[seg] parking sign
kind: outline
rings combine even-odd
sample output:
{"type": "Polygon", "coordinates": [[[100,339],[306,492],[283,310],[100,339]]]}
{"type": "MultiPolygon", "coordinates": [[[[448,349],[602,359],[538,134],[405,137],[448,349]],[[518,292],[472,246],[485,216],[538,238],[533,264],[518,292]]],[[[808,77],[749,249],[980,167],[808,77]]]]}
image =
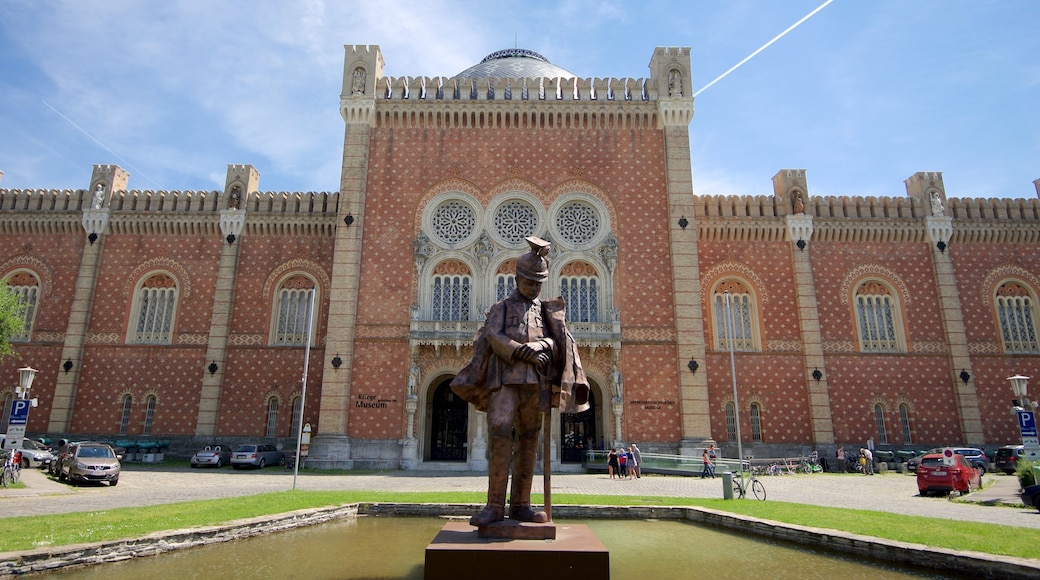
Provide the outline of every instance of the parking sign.
{"type": "Polygon", "coordinates": [[[1017,413],[1018,415],[1020,431],[1023,438],[1037,438],[1037,431],[1034,413],[1031,411],[1022,410],[1017,413]]]}
{"type": "Polygon", "coordinates": [[[24,399],[17,399],[12,402],[12,407],[8,425],[12,426],[17,425],[26,425],[31,401],[24,399]]]}

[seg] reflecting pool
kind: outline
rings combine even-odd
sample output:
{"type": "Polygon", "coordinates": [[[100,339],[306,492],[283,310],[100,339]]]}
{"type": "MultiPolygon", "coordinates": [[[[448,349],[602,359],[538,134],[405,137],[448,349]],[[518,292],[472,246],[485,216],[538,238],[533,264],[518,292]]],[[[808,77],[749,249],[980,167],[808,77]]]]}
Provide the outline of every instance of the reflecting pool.
{"type": "MultiPolygon", "coordinates": [[[[422,578],[425,548],[446,522],[437,518],[402,518],[362,516],[352,519],[118,563],[50,573],[47,577],[85,579],[139,579],[282,578],[287,579],[422,578]]],[[[581,522],[588,525],[610,552],[611,577],[624,579],[696,577],[794,579],[827,578],[883,580],[913,578],[945,578],[941,576],[865,563],[854,558],[794,547],[724,530],[673,521],[643,520],[589,520],[581,522]]]]}

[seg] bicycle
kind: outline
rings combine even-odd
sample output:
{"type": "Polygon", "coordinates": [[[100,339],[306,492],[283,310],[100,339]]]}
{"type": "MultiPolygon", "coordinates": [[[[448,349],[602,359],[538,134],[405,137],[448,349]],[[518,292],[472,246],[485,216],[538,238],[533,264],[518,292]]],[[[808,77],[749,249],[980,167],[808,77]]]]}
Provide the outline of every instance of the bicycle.
{"type": "Polygon", "coordinates": [[[749,489],[756,499],[764,501],[766,498],[766,491],[764,485],[756,476],[754,470],[750,470],[745,477],[745,472],[741,472],[733,481],[734,491],[740,499],[745,498],[749,489]]]}
{"type": "Polygon", "coordinates": [[[4,462],[0,476],[0,481],[2,481],[2,486],[6,488],[16,483],[20,480],[20,473],[21,467],[20,463],[15,463],[11,457],[8,457],[4,462]]]}

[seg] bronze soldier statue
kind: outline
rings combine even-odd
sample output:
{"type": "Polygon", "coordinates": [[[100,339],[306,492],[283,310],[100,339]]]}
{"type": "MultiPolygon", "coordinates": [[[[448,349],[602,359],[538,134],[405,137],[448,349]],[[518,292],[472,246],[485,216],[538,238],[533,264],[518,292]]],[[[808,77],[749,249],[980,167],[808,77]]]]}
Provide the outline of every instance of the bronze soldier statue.
{"type": "Polygon", "coordinates": [[[516,260],[516,291],[491,307],[484,325],[477,334],[472,361],[453,380],[451,387],[461,397],[487,413],[490,441],[488,500],[484,509],[469,520],[476,527],[504,520],[506,487],[512,462],[512,480],[509,503],[509,517],[524,522],[546,523],[549,519],[545,511],[533,511],[530,496],[535,467],[536,447],[543,413],[550,412],[550,407],[560,407],[562,412],[573,413],[587,410],[589,388],[573,339],[565,325],[565,305],[562,297],[547,301],[538,300],[542,285],[548,278],[547,256],[551,243],[536,237],[527,237],[531,250],[516,260]]]}

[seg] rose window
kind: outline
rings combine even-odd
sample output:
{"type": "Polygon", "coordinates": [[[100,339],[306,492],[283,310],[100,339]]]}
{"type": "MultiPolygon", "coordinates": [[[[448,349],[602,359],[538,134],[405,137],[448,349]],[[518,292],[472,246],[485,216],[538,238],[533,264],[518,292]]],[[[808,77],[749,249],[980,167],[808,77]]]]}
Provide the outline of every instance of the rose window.
{"type": "Polygon", "coordinates": [[[577,201],[568,203],[561,208],[556,217],[556,226],[562,238],[574,246],[579,246],[587,244],[594,240],[600,229],[600,218],[595,209],[587,203],[577,201]]]}
{"type": "Polygon", "coordinates": [[[524,202],[513,200],[501,205],[496,212],[494,219],[494,225],[497,232],[505,241],[514,244],[519,243],[529,236],[534,234],[537,224],[537,217],[533,208],[524,202]]]}
{"type": "Polygon", "coordinates": [[[438,206],[433,216],[432,223],[436,236],[445,243],[453,244],[461,242],[470,236],[474,231],[476,220],[472,208],[464,203],[455,200],[446,202],[438,206]]]}

